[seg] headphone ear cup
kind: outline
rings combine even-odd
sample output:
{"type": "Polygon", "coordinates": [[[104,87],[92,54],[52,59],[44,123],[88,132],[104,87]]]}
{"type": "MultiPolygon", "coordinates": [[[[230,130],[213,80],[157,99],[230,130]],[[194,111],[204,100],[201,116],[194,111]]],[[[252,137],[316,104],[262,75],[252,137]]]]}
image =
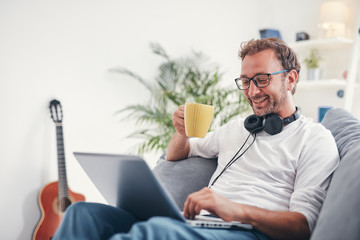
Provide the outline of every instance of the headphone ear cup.
{"type": "Polygon", "coordinates": [[[280,133],[283,129],[283,121],[281,117],[279,115],[275,114],[271,114],[267,116],[265,120],[264,129],[265,132],[271,135],[274,135],[280,133]]]}
{"type": "Polygon", "coordinates": [[[256,116],[255,114],[254,114],[247,117],[244,122],[244,127],[251,133],[257,133],[263,130],[264,128],[264,123],[263,125],[264,120],[263,117],[256,116]]]}

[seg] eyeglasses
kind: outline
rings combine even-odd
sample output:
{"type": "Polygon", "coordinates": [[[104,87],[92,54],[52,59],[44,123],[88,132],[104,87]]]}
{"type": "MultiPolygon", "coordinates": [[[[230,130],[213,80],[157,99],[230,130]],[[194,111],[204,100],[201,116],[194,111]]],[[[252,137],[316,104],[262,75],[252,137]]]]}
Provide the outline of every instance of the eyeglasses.
{"type": "Polygon", "coordinates": [[[283,70],[275,72],[266,74],[260,73],[262,74],[258,74],[251,78],[244,77],[240,77],[235,79],[235,82],[237,86],[240,90],[245,90],[249,89],[251,81],[253,81],[256,87],[261,88],[267,87],[270,83],[270,76],[278,74],[289,71],[290,70],[283,70]]]}

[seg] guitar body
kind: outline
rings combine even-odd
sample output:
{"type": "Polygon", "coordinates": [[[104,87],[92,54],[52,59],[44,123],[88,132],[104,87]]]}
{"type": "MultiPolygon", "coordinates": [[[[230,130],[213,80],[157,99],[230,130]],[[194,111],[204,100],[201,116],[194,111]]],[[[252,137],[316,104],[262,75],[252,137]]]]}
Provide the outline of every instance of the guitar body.
{"type": "MultiPolygon", "coordinates": [[[[64,212],[60,207],[61,205],[58,198],[58,182],[57,181],[48,184],[44,186],[40,193],[39,198],[39,203],[41,210],[42,214],[41,219],[36,228],[33,236],[33,240],[49,240],[55,233],[60,223],[63,216],[64,212]]],[[[69,199],[63,199],[62,201],[67,205],[64,209],[72,203],[81,201],[85,201],[85,197],[81,194],[75,193],[68,189],[69,195],[69,199]]]]}

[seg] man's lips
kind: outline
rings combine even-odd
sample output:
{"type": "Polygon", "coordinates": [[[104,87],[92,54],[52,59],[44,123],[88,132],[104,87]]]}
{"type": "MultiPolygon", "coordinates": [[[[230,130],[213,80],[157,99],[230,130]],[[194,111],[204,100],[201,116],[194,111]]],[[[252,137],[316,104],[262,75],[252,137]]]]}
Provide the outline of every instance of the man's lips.
{"type": "Polygon", "coordinates": [[[258,97],[250,98],[250,99],[253,103],[258,104],[263,102],[269,98],[266,96],[261,96],[263,97],[258,97]]]}

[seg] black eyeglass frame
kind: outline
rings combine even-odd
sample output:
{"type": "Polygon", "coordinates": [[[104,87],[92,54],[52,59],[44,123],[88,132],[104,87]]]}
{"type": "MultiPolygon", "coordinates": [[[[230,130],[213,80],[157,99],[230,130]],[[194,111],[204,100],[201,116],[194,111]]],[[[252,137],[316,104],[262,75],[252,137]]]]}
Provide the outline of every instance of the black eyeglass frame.
{"type": "Polygon", "coordinates": [[[242,90],[246,90],[250,88],[251,82],[252,80],[255,85],[255,86],[259,88],[263,88],[267,87],[270,83],[270,76],[273,75],[279,74],[281,73],[290,71],[289,69],[285,69],[283,70],[271,73],[266,73],[268,74],[262,73],[257,74],[251,78],[241,77],[235,79],[235,82],[238,88],[238,89],[242,90]],[[260,86],[258,85],[257,80],[253,79],[258,76],[260,75],[267,75],[268,79],[267,80],[267,85],[265,86],[260,86]],[[243,88],[239,86],[242,86],[242,80],[240,79],[247,79],[249,80],[249,84],[247,88],[243,88]]]}

